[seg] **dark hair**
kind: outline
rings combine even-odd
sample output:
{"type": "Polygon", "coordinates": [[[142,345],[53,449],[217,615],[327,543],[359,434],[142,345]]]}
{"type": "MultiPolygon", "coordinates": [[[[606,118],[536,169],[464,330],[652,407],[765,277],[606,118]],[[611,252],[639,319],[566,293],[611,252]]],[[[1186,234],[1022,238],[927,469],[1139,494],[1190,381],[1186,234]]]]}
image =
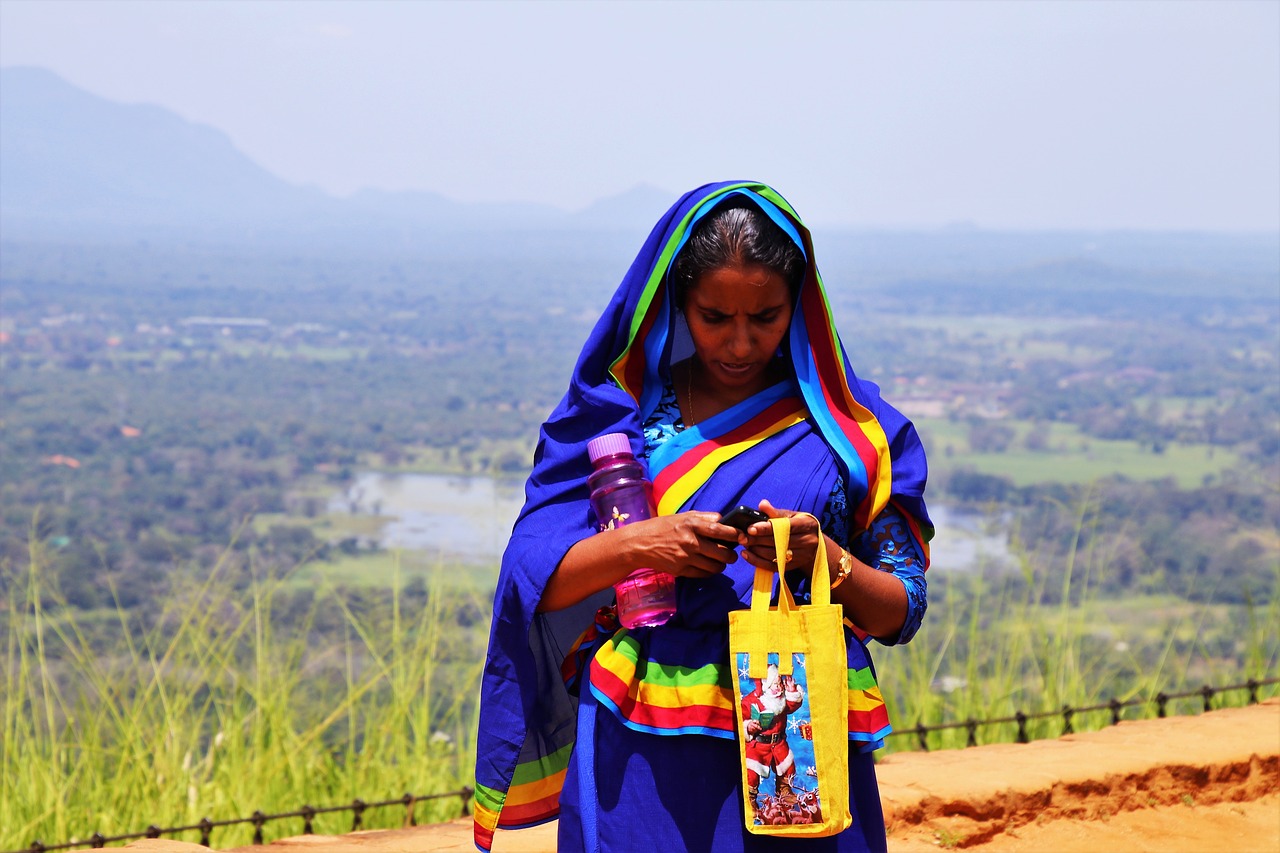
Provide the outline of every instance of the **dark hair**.
{"type": "Polygon", "coordinates": [[[701,275],[709,271],[729,266],[759,265],[778,273],[784,278],[794,301],[803,280],[805,268],[804,256],[793,240],[774,222],[750,201],[739,196],[726,201],[696,225],[692,235],[673,263],[670,274],[676,306],[683,309],[688,292],[701,275]]]}

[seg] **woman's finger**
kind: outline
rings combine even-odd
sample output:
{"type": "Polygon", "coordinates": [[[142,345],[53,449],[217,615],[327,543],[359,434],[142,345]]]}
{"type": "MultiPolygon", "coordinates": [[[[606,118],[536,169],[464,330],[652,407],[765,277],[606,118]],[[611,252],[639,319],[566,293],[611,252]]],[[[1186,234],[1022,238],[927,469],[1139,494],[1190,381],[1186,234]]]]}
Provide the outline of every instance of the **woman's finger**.
{"type": "Polygon", "coordinates": [[[775,541],[772,535],[766,536],[750,537],[744,548],[751,550],[760,555],[771,557],[775,552],[775,541]]]}
{"type": "Polygon", "coordinates": [[[710,540],[704,540],[699,551],[699,555],[714,561],[722,566],[734,562],[736,558],[734,549],[725,546],[710,540]]]}
{"type": "Polygon", "coordinates": [[[803,514],[792,518],[793,530],[799,528],[800,534],[807,538],[812,538],[817,536],[821,529],[820,524],[816,518],[807,514],[803,514]]]}
{"type": "Polygon", "coordinates": [[[780,516],[776,509],[767,499],[762,499],[758,505],[758,509],[767,515],[771,518],[780,516]]]}
{"type": "Polygon", "coordinates": [[[720,517],[720,513],[705,511],[693,511],[689,511],[679,514],[702,525],[718,523],[720,517]]]}
{"type": "Polygon", "coordinates": [[[739,532],[736,528],[716,523],[712,523],[698,533],[705,538],[724,543],[739,543],[739,532]]]}
{"type": "Polygon", "coordinates": [[[744,550],[743,555],[744,560],[750,564],[759,568],[776,569],[776,564],[773,559],[761,557],[759,554],[744,550]]]}
{"type": "Polygon", "coordinates": [[[786,517],[791,518],[792,535],[812,535],[820,526],[818,519],[811,514],[775,507],[766,499],[760,501],[759,509],[771,518],[786,517]]]}
{"type": "MultiPolygon", "coordinates": [[[[771,570],[777,571],[777,562],[772,552],[766,555],[762,555],[754,552],[744,551],[743,556],[744,560],[754,566],[771,570]]],[[[797,565],[793,562],[791,566],[797,565]]]]}

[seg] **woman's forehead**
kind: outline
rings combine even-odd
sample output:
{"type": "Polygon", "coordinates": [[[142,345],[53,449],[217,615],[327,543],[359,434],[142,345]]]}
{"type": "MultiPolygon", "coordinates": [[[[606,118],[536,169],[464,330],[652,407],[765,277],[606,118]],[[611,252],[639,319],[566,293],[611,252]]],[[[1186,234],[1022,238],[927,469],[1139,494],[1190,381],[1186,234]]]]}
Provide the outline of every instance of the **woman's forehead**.
{"type": "Polygon", "coordinates": [[[772,307],[776,304],[790,304],[789,291],[786,281],[781,274],[764,266],[751,265],[722,267],[706,271],[694,281],[688,296],[700,307],[721,307],[753,308],[772,307]]]}

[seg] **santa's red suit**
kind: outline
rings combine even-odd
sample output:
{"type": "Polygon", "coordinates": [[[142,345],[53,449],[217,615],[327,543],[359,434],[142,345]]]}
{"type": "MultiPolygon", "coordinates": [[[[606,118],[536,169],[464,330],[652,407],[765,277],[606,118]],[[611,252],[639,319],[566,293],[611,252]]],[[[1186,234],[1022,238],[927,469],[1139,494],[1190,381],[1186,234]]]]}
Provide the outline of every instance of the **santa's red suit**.
{"type": "Polygon", "coordinates": [[[760,780],[769,777],[774,770],[788,785],[795,772],[793,755],[786,739],[787,715],[798,710],[803,702],[803,693],[790,677],[781,679],[775,665],[770,665],[765,680],[756,679],[756,688],[742,698],[741,709],[744,726],[745,754],[751,798],[754,803],[760,780]],[[773,717],[766,728],[751,719],[753,707],[760,713],[772,713],[773,717]]]}

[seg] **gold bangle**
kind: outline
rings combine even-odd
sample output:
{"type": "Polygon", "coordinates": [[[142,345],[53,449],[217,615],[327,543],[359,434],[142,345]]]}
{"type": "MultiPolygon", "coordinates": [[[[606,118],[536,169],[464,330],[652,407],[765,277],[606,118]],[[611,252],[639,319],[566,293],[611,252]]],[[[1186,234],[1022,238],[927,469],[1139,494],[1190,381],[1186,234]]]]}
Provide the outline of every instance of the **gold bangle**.
{"type": "Polygon", "coordinates": [[[841,555],[838,562],[838,569],[835,577],[831,582],[830,589],[834,590],[852,574],[853,570],[853,558],[851,554],[845,550],[841,548],[841,555]]]}

